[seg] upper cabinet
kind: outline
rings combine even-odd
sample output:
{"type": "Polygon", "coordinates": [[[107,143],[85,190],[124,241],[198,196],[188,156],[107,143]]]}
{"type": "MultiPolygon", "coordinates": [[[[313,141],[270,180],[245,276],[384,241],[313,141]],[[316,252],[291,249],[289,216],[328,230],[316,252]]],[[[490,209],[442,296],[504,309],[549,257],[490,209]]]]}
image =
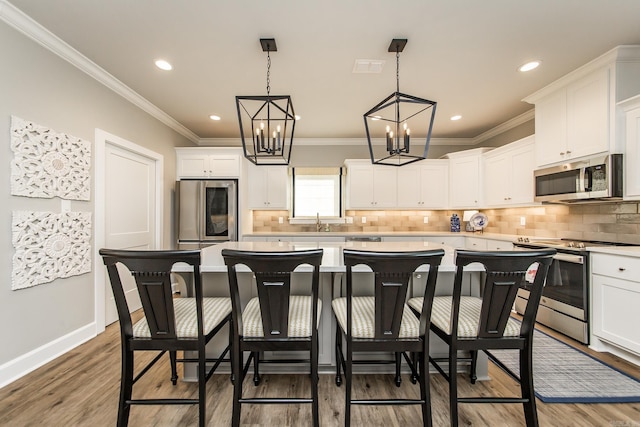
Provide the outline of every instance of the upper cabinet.
{"type": "Polygon", "coordinates": [[[448,207],[449,191],[448,160],[423,160],[412,164],[398,168],[397,175],[397,207],[403,209],[442,209],[448,207]]]}
{"type": "Polygon", "coordinates": [[[624,186],[624,195],[625,199],[640,199],[640,168],[637,166],[640,165],[640,94],[619,104],[624,111],[625,131],[625,156],[624,171],[625,177],[624,186]]]}
{"type": "Polygon", "coordinates": [[[347,172],[346,209],[374,209],[397,208],[397,167],[380,165],[374,165],[365,160],[347,160],[345,163],[347,167],[347,172]]]}
{"type": "Polygon", "coordinates": [[[240,175],[240,162],[241,154],[233,152],[233,149],[201,148],[176,148],[176,175],[178,179],[185,178],[238,178],[240,175]]]}
{"type": "Polygon", "coordinates": [[[482,154],[492,149],[489,148],[480,148],[453,153],[446,154],[449,159],[449,204],[451,208],[461,209],[472,208],[478,208],[483,206],[482,189],[483,191],[483,166],[481,160],[482,154]]]}
{"type": "Polygon", "coordinates": [[[287,166],[257,166],[253,164],[248,164],[247,171],[248,205],[249,209],[264,210],[287,210],[289,207],[289,178],[287,166]]]}
{"type": "Polygon", "coordinates": [[[530,136],[502,147],[497,148],[483,155],[484,168],[484,201],[486,206],[495,207],[518,205],[529,205],[534,203],[534,194],[533,171],[535,167],[534,153],[535,149],[535,136],[530,136]]]}
{"type": "Polygon", "coordinates": [[[619,123],[620,114],[616,106],[616,102],[627,97],[640,93],[640,48],[636,46],[620,46],[526,98],[526,102],[535,104],[536,166],[540,167],[600,153],[623,152],[623,138],[619,123]]]}

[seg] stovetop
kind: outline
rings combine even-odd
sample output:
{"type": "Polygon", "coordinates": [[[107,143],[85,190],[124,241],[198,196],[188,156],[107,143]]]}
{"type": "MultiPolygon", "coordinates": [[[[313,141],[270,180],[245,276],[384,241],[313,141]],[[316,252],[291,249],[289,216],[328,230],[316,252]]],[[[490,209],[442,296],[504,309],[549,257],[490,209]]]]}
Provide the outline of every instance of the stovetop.
{"type": "Polygon", "coordinates": [[[623,243],[599,241],[587,240],[560,239],[544,240],[540,240],[524,238],[519,238],[515,245],[525,245],[529,247],[548,248],[554,248],[567,251],[578,252],[586,251],[586,247],[620,246],[628,246],[628,244],[623,243]]]}

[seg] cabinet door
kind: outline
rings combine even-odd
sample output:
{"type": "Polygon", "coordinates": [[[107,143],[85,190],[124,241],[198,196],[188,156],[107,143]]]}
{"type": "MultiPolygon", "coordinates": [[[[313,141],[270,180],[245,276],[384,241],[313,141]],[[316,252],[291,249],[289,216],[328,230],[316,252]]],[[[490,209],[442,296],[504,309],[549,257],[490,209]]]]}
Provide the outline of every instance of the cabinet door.
{"type": "MultiPolygon", "coordinates": [[[[438,209],[443,209],[448,207],[449,201],[449,187],[448,164],[437,159],[437,163],[420,166],[420,191],[422,204],[421,208],[438,209]]],[[[404,185],[411,189],[411,181],[407,181],[404,185]]],[[[399,181],[399,186],[403,184],[399,181]]]]}
{"type": "Polygon", "coordinates": [[[259,166],[251,165],[248,167],[249,193],[248,203],[250,209],[288,209],[288,175],[286,167],[276,166],[259,166]]]}
{"type": "Polygon", "coordinates": [[[567,157],[574,158],[608,151],[609,147],[609,68],[603,70],[590,75],[567,87],[567,157]]]}
{"type": "Polygon", "coordinates": [[[626,148],[625,161],[625,183],[624,185],[626,196],[635,198],[640,197],[640,168],[637,166],[640,165],[640,107],[626,112],[626,139],[625,144],[626,148]]]}
{"type": "Polygon", "coordinates": [[[373,178],[374,174],[372,165],[350,165],[348,171],[348,200],[349,200],[347,208],[354,209],[369,209],[373,208],[373,187],[374,189],[373,178]]]}
{"type": "Polygon", "coordinates": [[[509,204],[509,199],[511,192],[511,186],[510,177],[512,174],[512,160],[510,154],[505,153],[498,156],[487,157],[485,160],[484,193],[485,201],[488,206],[499,206],[509,204]]]}
{"type": "Polygon", "coordinates": [[[640,304],[640,283],[633,281],[623,280],[611,277],[592,274],[592,304],[593,310],[592,317],[593,323],[592,327],[594,335],[616,345],[640,355],[640,328],[637,327],[638,323],[637,309],[640,304]]]}
{"type": "Polygon", "coordinates": [[[540,101],[535,104],[535,124],[536,146],[536,165],[541,166],[546,165],[564,160],[566,156],[567,132],[567,113],[566,90],[559,90],[559,91],[540,101]]]}
{"type": "Polygon", "coordinates": [[[412,165],[400,167],[397,173],[397,204],[399,208],[414,208],[419,209],[423,207],[424,203],[424,195],[422,190],[425,186],[422,179],[421,169],[419,167],[412,165]]]}
{"type": "Polygon", "coordinates": [[[480,193],[481,189],[480,180],[480,156],[465,157],[450,159],[450,169],[449,173],[450,181],[450,204],[452,208],[480,207],[480,193]]]}
{"type": "Polygon", "coordinates": [[[510,192],[508,196],[510,204],[530,204],[534,202],[534,183],[533,170],[535,169],[534,146],[532,143],[530,146],[519,149],[513,152],[511,158],[511,174],[509,179],[510,187],[510,192]]]}
{"type": "Polygon", "coordinates": [[[385,208],[395,208],[397,205],[397,187],[398,183],[397,176],[397,167],[389,166],[374,166],[373,181],[373,194],[374,206],[376,209],[385,208]]]}
{"type": "Polygon", "coordinates": [[[214,155],[210,156],[209,163],[211,172],[210,177],[238,177],[240,174],[240,157],[237,155],[214,155]]]}
{"type": "Polygon", "coordinates": [[[194,177],[203,178],[208,177],[209,173],[209,156],[202,154],[185,154],[183,155],[178,155],[178,169],[176,173],[178,178],[194,177]]]}
{"type": "Polygon", "coordinates": [[[267,172],[266,180],[267,186],[268,203],[269,209],[288,209],[289,204],[288,177],[288,171],[287,167],[275,166],[266,166],[267,172]]]}

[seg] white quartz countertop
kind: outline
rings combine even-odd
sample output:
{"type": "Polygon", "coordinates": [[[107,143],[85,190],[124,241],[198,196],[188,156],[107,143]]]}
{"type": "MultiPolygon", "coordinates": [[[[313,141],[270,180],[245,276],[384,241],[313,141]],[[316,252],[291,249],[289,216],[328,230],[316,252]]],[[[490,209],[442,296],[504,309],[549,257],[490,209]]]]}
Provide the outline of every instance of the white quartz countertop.
{"type": "Polygon", "coordinates": [[[448,232],[444,231],[434,232],[420,232],[410,231],[404,232],[400,231],[384,232],[343,232],[337,231],[323,232],[257,232],[245,234],[242,237],[316,237],[321,241],[323,236],[330,237],[349,237],[353,236],[360,237],[452,237],[474,237],[488,239],[516,242],[520,238],[528,238],[532,241],[543,239],[548,240],[549,238],[516,235],[492,233],[466,232],[448,232]]]}
{"type": "Polygon", "coordinates": [[[597,247],[586,247],[592,253],[600,253],[616,255],[624,256],[639,257],[640,259],[640,246],[601,246],[597,247]]]}
{"type": "MultiPolygon", "coordinates": [[[[202,257],[201,268],[202,273],[213,272],[227,272],[221,252],[224,249],[275,252],[280,251],[303,250],[322,248],[324,252],[320,272],[345,272],[342,250],[346,248],[360,250],[383,251],[414,251],[440,249],[444,249],[445,253],[439,271],[444,272],[455,272],[454,255],[454,248],[449,246],[433,242],[324,242],[320,240],[316,242],[289,242],[285,241],[275,242],[227,242],[207,247],[201,250],[202,257]]],[[[477,264],[471,264],[464,271],[483,271],[482,267],[477,264]]],[[[182,272],[190,270],[187,266],[182,267],[178,265],[173,270],[177,272],[182,272]]],[[[421,267],[416,271],[428,271],[428,266],[421,267]]]]}

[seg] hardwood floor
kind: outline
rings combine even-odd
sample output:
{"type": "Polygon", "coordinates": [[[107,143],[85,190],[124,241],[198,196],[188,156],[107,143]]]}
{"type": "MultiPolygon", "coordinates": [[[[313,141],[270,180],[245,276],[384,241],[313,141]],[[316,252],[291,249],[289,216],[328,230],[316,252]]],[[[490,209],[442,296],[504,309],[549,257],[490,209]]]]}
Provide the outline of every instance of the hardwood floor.
{"type": "MultiPolygon", "coordinates": [[[[0,390],[0,426],[114,426],[116,418],[120,371],[119,327],[115,324],[108,327],[106,332],[41,368],[0,390]]],[[[544,404],[538,400],[538,412],[541,426],[640,426],[640,404],[544,404]]],[[[294,426],[309,425],[311,416],[310,406],[282,405],[253,405],[243,407],[242,418],[243,426],[294,426]]],[[[364,406],[352,408],[352,426],[416,426],[421,422],[419,407],[364,406]]],[[[131,411],[130,426],[184,426],[197,424],[197,408],[193,406],[134,406],[131,411]]],[[[460,405],[460,424],[479,426],[510,426],[525,425],[521,405],[468,405],[460,405]]],[[[134,386],[134,394],[142,392],[145,397],[165,395],[171,393],[181,396],[196,396],[197,390],[196,384],[179,381],[175,387],[171,385],[167,357],[134,386]]],[[[232,386],[227,375],[215,375],[208,384],[207,419],[210,426],[230,426],[232,386]]],[[[390,375],[359,375],[354,378],[354,394],[365,397],[385,395],[396,397],[418,397],[418,386],[411,384],[405,375],[401,388],[396,388],[390,375]]],[[[308,396],[308,375],[264,375],[260,387],[254,387],[249,375],[244,384],[246,394],[275,395],[287,394],[302,396],[308,396]]],[[[320,418],[322,426],[343,426],[344,390],[335,386],[333,375],[320,375],[320,418]]],[[[461,394],[510,394],[518,392],[518,387],[507,375],[490,364],[491,381],[482,381],[473,386],[465,378],[460,381],[461,394]]],[[[449,426],[447,382],[437,374],[433,374],[431,383],[434,426],[449,426]]],[[[608,354],[590,353],[634,376],[640,377],[640,369],[608,354]]],[[[141,364],[152,357],[146,355],[137,361],[141,364]]]]}

